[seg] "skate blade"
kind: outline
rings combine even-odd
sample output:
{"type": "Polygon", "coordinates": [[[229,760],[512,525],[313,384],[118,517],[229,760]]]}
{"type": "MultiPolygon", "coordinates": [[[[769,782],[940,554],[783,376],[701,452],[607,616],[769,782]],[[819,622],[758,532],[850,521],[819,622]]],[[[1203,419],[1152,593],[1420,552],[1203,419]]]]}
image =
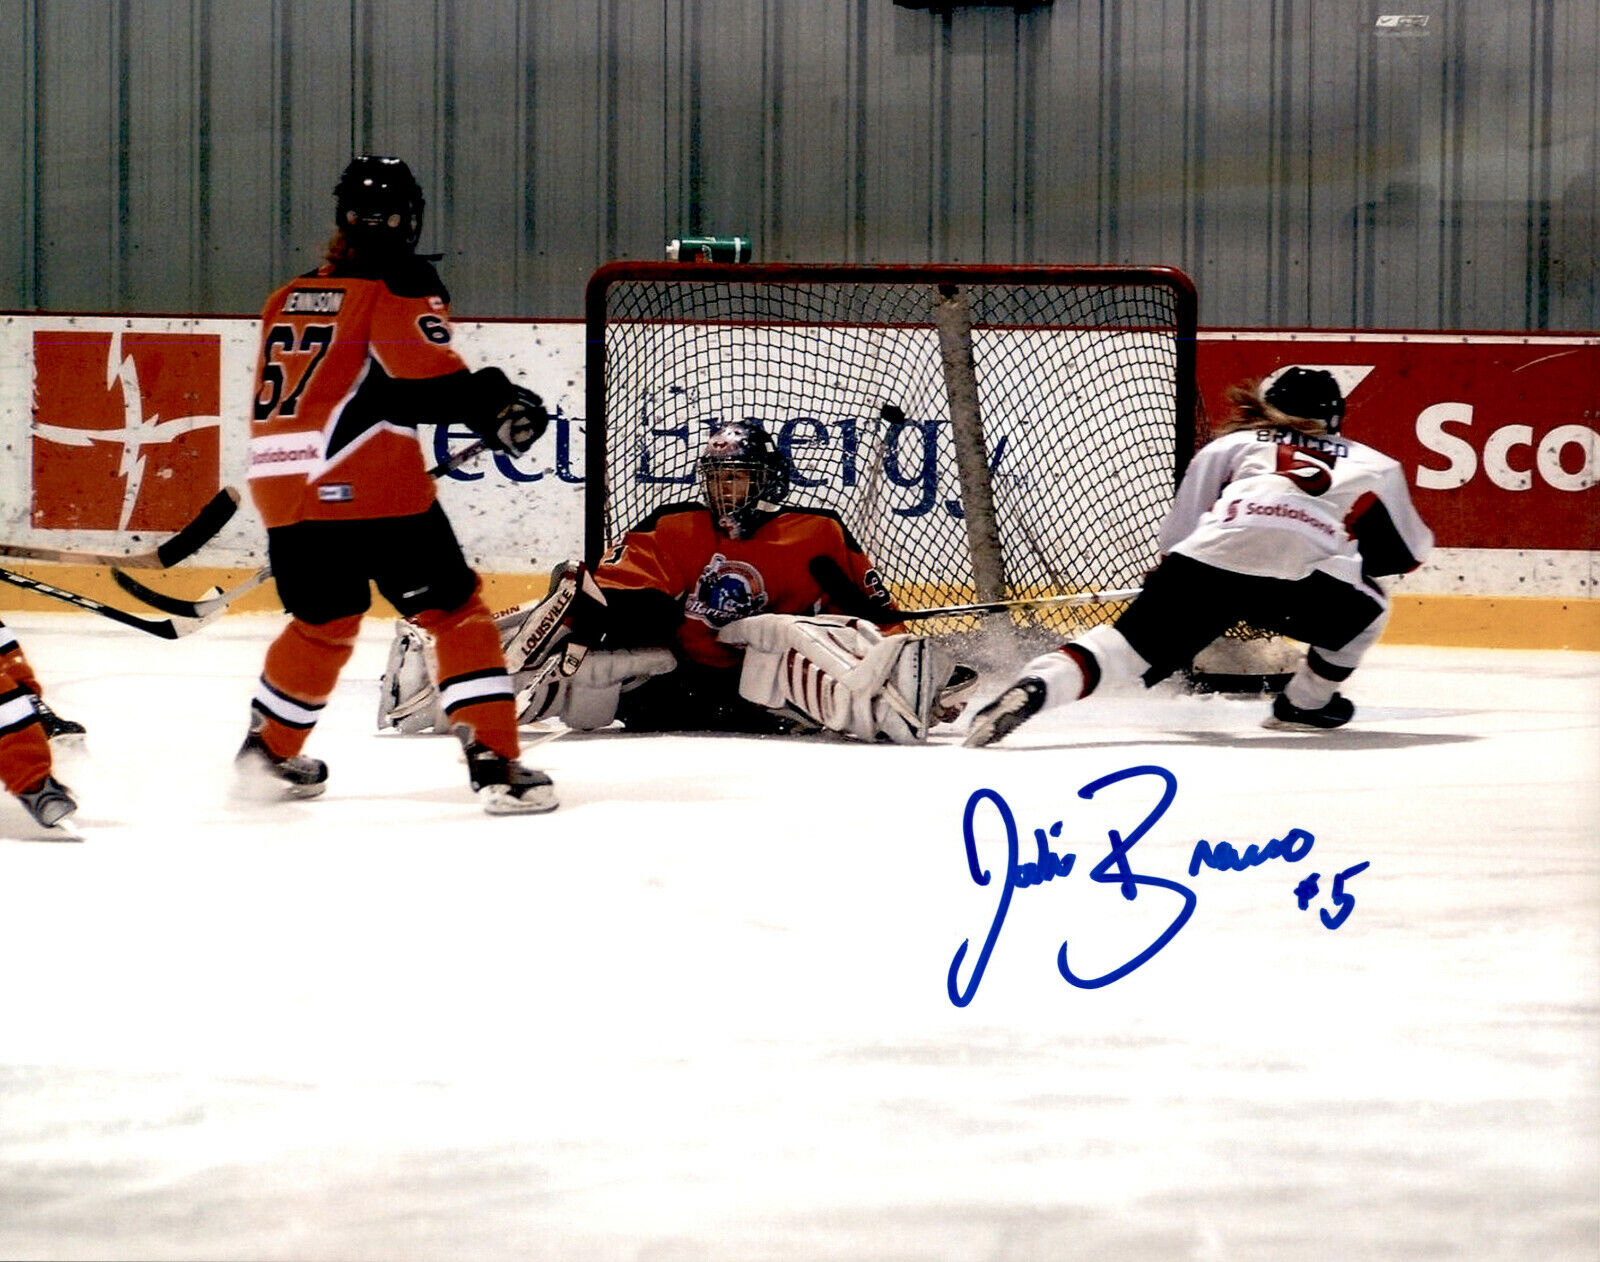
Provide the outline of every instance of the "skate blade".
{"type": "Polygon", "coordinates": [[[44,829],[43,836],[39,839],[48,842],[82,843],[86,838],[73,820],[69,816],[44,829]]]}
{"type": "Polygon", "coordinates": [[[1270,715],[1261,722],[1261,727],[1268,730],[1327,735],[1341,730],[1347,724],[1329,725],[1309,724],[1300,722],[1280,720],[1276,716],[1270,715]]]}
{"type": "Polygon", "coordinates": [[[284,780],[265,767],[236,764],[229,795],[236,802],[246,805],[262,805],[288,801],[304,801],[319,797],[326,791],[327,781],[306,785],[295,784],[284,780]]]}
{"type": "Polygon", "coordinates": [[[6,836],[6,840],[30,843],[82,843],[86,838],[71,817],[66,817],[49,826],[30,818],[28,822],[34,831],[25,833],[20,831],[6,836]]]}
{"type": "Polygon", "coordinates": [[[511,795],[505,786],[495,785],[481,791],[485,813],[500,816],[550,813],[559,805],[553,786],[536,786],[519,798],[511,795]]]}

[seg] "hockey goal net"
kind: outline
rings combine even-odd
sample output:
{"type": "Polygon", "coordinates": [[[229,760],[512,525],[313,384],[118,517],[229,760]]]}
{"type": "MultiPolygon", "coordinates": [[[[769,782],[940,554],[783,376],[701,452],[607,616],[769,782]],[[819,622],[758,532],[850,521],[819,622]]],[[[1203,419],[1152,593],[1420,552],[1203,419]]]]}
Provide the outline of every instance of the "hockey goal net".
{"type": "MultiPolygon", "coordinates": [[[[756,418],[793,463],[792,506],[835,511],[866,550],[903,609],[1135,588],[1156,559],[1156,532],[1194,445],[1195,296],[1189,278],[1171,268],[613,263],[596,271],[587,291],[586,553],[591,563],[626,531],[665,504],[699,499],[695,462],[710,433],[725,420],[756,418]]],[[[1065,632],[1104,619],[1123,606],[1040,608],[1027,619],[1065,632]]]]}

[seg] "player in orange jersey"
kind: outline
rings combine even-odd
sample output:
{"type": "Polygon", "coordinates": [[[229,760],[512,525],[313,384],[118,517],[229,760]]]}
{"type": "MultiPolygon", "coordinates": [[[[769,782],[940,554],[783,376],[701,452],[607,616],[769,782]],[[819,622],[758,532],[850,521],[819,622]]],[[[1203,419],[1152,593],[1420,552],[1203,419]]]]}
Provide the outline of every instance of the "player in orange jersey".
{"type": "Polygon", "coordinates": [[[34,671],[13,633],[0,622],[0,780],[40,825],[53,828],[78,808],[70,790],[54,778],[51,740],[80,738],[86,729],[80,724],[57,715],[43,700],[42,689],[34,671]]]}
{"type": "Polygon", "coordinates": [[[269,563],[290,622],[270,647],[252,707],[251,728],[237,761],[250,782],[276,796],[313,797],[326,788],[327,765],[300,753],[353,650],[373,585],[407,620],[426,631],[437,645],[438,686],[451,727],[466,748],[471,783],[492,814],[539,812],[557,805],[549,777],[521,764],[513,693],[495,625],[429,478],[415,429],[420,423],[464,423],[499,451],[522,455],[545,429],[549,419],[538,396],[512,384],[498,367],[469,371],[452,344],[448,294],[431,263],[414,253],[422,223],[423,193],[405,163],[396,158],[364,156],[352,160],[335,189],[337,230],[323,265],[276,290],[264,307],[249,453],[251,494],[267,528],[269,563]]]}
{"type": "MultiPolygon", "coordinates": [[[[790,486],[789,463],[758,423],[728,422],[712,436],[699,463],[705,502],[664,506],[629,532],[586,581],[559,580],[547,601],[499,620],[527,719],[559,715],[569,726],[589,730],[620,720],[631,731],[712,730],[766,734],[821,728],[869,740],[920,743],[931,724],[959,714],[958,695],[976,679],[927,639],[903,633],[882,580],[842,522],[832,512],[783,507],[790,486]],[[530,685],[558,651],[571,673],[530,685]]],[[[425,679],[403,632],[385,677],[382,724],[427,726],[425,679]]]]}

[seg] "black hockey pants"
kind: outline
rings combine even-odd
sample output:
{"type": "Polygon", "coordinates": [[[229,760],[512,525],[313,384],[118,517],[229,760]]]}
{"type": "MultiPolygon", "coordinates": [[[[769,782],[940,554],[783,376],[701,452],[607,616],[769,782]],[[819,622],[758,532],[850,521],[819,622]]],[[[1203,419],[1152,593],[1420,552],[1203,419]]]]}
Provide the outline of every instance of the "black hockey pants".
{"type": "Polygon", "coordinates": [[[1384,613],[1384,605],[1376,597],[1318,571],[1301,580],[1285,580],[1241,574],[1202,563],[1179,554],[1169,554],[1148,578],[1140,595],[1115,623],[1117,630],[1151,667],[1143,678],[1147,686],[1188,665],[1201,650],[1238,622],[1285,635],[1324,650],[1340,650],[1384,613]]]}

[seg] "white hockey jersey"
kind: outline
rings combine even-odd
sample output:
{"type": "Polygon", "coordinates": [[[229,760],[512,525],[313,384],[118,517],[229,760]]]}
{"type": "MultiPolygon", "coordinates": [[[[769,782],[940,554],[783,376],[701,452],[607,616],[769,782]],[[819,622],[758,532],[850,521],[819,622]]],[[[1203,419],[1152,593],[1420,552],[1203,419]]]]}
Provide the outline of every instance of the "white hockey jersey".
{"type": "Polygon", "coordinates": [[[1184,477],[1160,536],[1160,549],[1238,573],[1293,581],[1319,570],[1371,593],[1377,590],[1370,579],[1414,570],[1431,551],[1434,536],[1414,509],[1400,463],[1372,448],[1339,435],[1316,436],[1269,427],[1236,431],[1208,443],[1196,455],[1184,477]]]}

